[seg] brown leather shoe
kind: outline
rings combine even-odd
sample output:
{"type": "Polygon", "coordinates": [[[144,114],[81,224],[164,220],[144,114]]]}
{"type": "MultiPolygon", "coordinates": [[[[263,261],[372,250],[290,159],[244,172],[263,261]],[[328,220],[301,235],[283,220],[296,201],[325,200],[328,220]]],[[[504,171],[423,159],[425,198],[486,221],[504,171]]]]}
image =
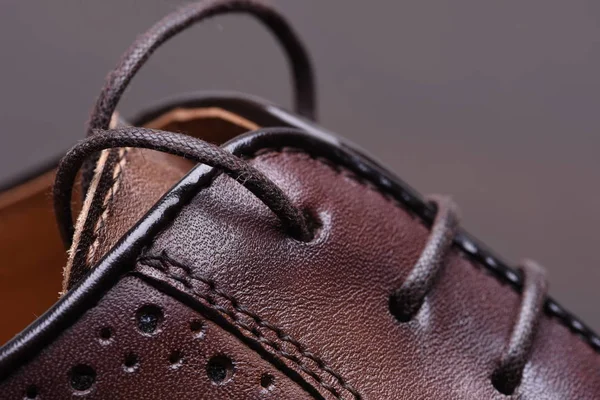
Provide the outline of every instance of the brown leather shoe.
{"type": "MultiPolygon", "coordinates": [[[[55,210],[63,240],[70,249],[64,272],[63,295],[49,310],[0,348],[0,398],[5,399],[62,399],[76,397],[102,399],[462,399],[600,399],[600,338],[546,295],[544,271],[530,260],[514,270],[459,227],[456,208],[447,197],[422,197],[358,149],[315,125],[314,83],[307,54],[283,18],[259,1],[226,0],[195,3],[165,18],[135,42],[108,79],[92,113],[87,138],[69,152],[56,170],[55,210]],[[193,23],[222,12],[249,12],[274,32],[292,62],[297,115],[253,98],[222,94],[179,97],[147,111],[127,124],[115,115],[116,106],[128,83],[156,47],[193,23]],[[85,195],[75,225],[72,220],[73,188],[79,169],[85,195]]],[[[62,269],[63,257],[49,224],[43,193],[46,180],[28,191],[17,188],[0,195],[0,212],[13,216],[18,233],[6,253],[25,266],[16,272],[14,287],[2,281],[0,297],[9,317],[0,328],[0,340],[12,335],[59,290],[47,271],[62,269]],[[23,281],[39,276],[32,295],[23,295],[23,281]],[[10,307],[6,304],[18,295],[31,301],[10,307]]],[[[3,231],[2,242],[11,237],[3,231]]]]}

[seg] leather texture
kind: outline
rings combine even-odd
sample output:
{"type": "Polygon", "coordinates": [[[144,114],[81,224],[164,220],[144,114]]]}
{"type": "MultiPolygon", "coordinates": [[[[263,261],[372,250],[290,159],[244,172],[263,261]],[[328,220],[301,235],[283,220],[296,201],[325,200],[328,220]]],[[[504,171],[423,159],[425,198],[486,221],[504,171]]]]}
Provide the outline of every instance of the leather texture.
{"type": "MultiPolygon", "coordinates": [[[[483,250],[463,231],[447,232],[444,262],[434,282],[427,279],[427,295],[416,314],[403,323],[390,312],[390,297],[403,285],[426,245],[435,210],[418,195],[353,148],[306,121],[298,120],[271,106],[264,106],[261,113],[302,129],[265,130],[241,136],[204,161],[222,157],[240,165],[239,155],[273,181],[259,188],[251,170],[224,168],[235,180],[207,166],[198,166],[150,151],[119,148],[99,152],[95,139],[110,147],[123,146],[128,136],[104,131],[118,121],[113,112],[130,81],[157,47],[190,25],[220,13],[247,12],[266,24],[283,46],[291,64],[297,112],[313,121],[316,114],[315,87],[310,59],[292,29],[278,13],[257,0],[214,0],[191,4],[163,19],[135,42],[108,77],[88,124],[88,153],[77,146],[56,171],[55,210],[64,243],[72,244],[63,287],[70,289],[47,312],[0,349],[0,398],[41,399],[89,398],[104,399],[375,399],[600,399],[600,338],[550,298],[533,295],[521,276],[483,250]],[[493,386],[492,375],[510,342],[519,360],[528,359],[517,390],[506,396],[493,386]],[[72,188],[76,171],[84,157],[83,186],[87,193],[75,231],[71,219],[72,188]],[[286,221],[296,220],[315,228],[314,238],[306,242],[294,239],[275,215],[286,221]],[[517,322],[520,309],[537,318],[531,307],[522,307],[521,290],[544,312],[536,332],[529,317],[517,322]],[[510,340],[514,324],[523,326],[525,342],[510,340]],[[530,353],[528,332],[536,333],[530,353]]],[[[216,103],[208,110],[173,110],[153,121],[168,129],[206,131],[201,137],[222,141],[248,129],[248,120],[229,111],[215,114],[216,103]]],[[[126,143],[171,151],[177,144],[162,133],[145,131],[155,137],[126,143]]],[[[506,367],[521,376],[521,365],[506,367]]],[[[196,152],[174,151],[194,158],[196,152]]],[[[254,119],[250,124],[271,125],[254,119]]]]}
{"type": "Polygon", "coordinates": [[[260,150],[250,161],[286,192],[296,204],[318,217],[321,225],[313,242],[301,243],[286,235],[275,216],[241,185],[224,175],[209,181],[176,216],[171,217],[151,243],[147,243],[129,272],[75,323],[0,384],[1,397],[59,399],[73,397],[109,399],[115,398],[288,399],[316,398],[321,399],[594,399],[600,397],[600,360],[595,350],[557,321],[544,314],[521,385],[511,398],[498,393],[491,384],[491,375],[508,340],[521,302],[519,293],[455,248],[416,318],[400,324],[388,310],[389,295],[400,286],[418,258],[430,232],[421,219],[407,210],[395,197],[339,165],[291,147],[260,150]],[[206,367],[222,355],[232,360],[233,370],[218,384],[212,381],[206,367]],[[154,334],[140,332],[140,310],[152,306],[162,311],[154,334]],[[73,379],[74,374],[92,371],[95,377],[88,389],[80,390],[89,379],[73,379]],[[190,329],[190,321],[199,320],[206,331],[201,339],[190,329]],[[169,360],[176,351],[183,359],[181,366],[169,360]],[[103,327],[110,329],[110,339],[104,338],[103,327]]]}
{"type": "MultiPolygon", "coordinates": [[[[519,308],[519,294],[467,260],[460,252],[453,251],[436,285],[415,319],[407,323],[398,323],[388,310],[388,296],[399,286],[416,261],[428,235],[426,227],[391,199],[343,170],[302,153],[284,151],[264,154],[253,163],[290,194],[295,202],[318,214],[322,222],[321,232],[312,243],[295,242],[277,229],[278,223],[265,207],[238,185],[225,177],[218,178],[211,188],[200,193],[168,229],[157,238],[150,252],[187,268],[164,268],[144,266],[141,270],[199,299],[210,294],[210,288],[193,276],[209,281],[285,335],[295,339],[305,352],[316,355],[321,362],[311,361],[299,353],[295,355],[312,367],[318,378],[313,379],[296,367],[327,398],[404,399],[505,399],[492,385],[490,377],[508,339],[519,308]],[[328,382],[336,394],[320,386],[318,381],[328,382]]],[[[544,315],[522,383],[513,397],[527,399],[592,399],[600,397],[600,366],[598,354],[564,327],[544,315]]],[[[273,337],[269,330],[253,324],[264,336],[273,337]]]]}
{"type": "Polygon", "coordinates": [[[1,385],[2,399],[18,399],[29,398],[50,399],[84,398],[89,399],[302,399],[312,398],[293,381],[221,328],[190,308],[153,288],[136,277],[126,277],[109,292],[96,307],[79,320],[69,331],[64,333],[21,373],[14,376],[1,385]],[[155,307],[163,313],[153,333],[147,333],[139,329],[139,316],[144,307],[155,307]],[[231,359],[233,368],[219,384],[211,380],[206,370],[213,360],[231,359]],[[88,388],[73,375],[89,372],[81,366],[89,367],[91,372],[86,376],[96,376],[88,388]]]}

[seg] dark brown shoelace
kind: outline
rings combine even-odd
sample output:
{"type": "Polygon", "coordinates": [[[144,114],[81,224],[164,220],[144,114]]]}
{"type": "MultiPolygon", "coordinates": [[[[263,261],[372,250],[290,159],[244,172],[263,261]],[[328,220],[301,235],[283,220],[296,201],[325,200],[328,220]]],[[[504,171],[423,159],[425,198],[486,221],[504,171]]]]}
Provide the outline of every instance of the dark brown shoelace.
{"type": "MultiPolygon", "coordinates": [[[[108,129],[111,116],[130,81],[156,48],[176,34],[196,22],[218,14],[232,12],[247,12],[257,17],[275,34],[286,51],[293,71],[296,109],[298,113],[312,119],[316,115],[314,81],[309,59],[301,43],[283,18],[273,9],[256,0],[212,0],[189,5],[163,19],[145,34],[139,37],[126,53],[119,65],[110,74],[92,113],[87,138],[70,150],[59,165],[54,192],[55,210],[64,240],[69,246],[74,232],[70,204],[72,189],[77,174],[87,160],[93,159],[102,150],[123,147],[136,147],[156,150],[188,158],[220,169],[249,190],[277,215],[286,231],[296,239],[306,241],[311,239],[311,219],[305,211],[298,208],[270,179],[243,160],[217,146],[186,135],[143,128],[108,129]]],[[[399,321],[408,321],[417,314],[427,295],[431,291],[451,249],[458,225],[457,210],[450,200],[442,197],[433,197],[429,200],[436,206],[437,212],[428,241],[420,257],[400,288],[390,295],[390,310],[399,321]]],[[[527,261],[520,266],[524,279],[520,310],[505,349],[491,378],[496,388],[503,393],[511,395],[519,384],[532,348],[546,295],[547,286],[543,270],[533,262],[527,261]]],[[[293,130],[289,128],[269,128],[262,131],[277,130],[293,130]]]]}

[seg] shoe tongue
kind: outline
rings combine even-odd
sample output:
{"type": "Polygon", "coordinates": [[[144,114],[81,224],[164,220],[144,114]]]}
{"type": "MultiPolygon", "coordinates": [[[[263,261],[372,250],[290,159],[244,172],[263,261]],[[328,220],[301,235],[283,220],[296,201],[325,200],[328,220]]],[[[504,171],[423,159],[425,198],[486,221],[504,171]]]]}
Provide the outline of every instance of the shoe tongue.
{"type": "MultiPolygon", "coordinates": [[[[67,290],[80,280],[118,241],[131,228],[145,215],[147,211],[193,167],[195,163],[172,155],[151,150],[134,148],[121,148],[104,151],[99,158],[86,200],[78,221],[68,264],[64,273],[63,290],[67,290]],[[90,219],[86,225],[86,217],[90,219]]],[[[219,145],[244,132],[259,128],[256,124],[220,108],[203,108],[199,109],[175,109],[143,125],[151,128],[184,133],[219,145]]],[[[127,125],[122,122],[114,125],[127,125]]]]}

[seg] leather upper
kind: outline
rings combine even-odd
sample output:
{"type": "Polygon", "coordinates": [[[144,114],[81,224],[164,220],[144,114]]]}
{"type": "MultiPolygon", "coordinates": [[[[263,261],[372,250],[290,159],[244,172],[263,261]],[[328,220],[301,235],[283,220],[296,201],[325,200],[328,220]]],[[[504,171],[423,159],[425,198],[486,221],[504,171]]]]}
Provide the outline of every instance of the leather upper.
{"type": "MultiPolygon", "coordinates": [[[[519,294],[509,286],[501,283],[458,251],[453,251],[441,276],[416,318],[408,323],[398,323],[388,310],[389,296],[401,283],[417,259],[428,235],[427,228],[392,199],[343,169],[296,151],[276,151],[259,156],[254,164],[293,196],[294,201],[318,214],[323,225],[316,239],[308,244],[296,242],[274,229],[277,223],[257,200],[226,178],[220,179],[209,189],[199,194],[168,230],[157,239],[150,253],[164,261],[160,267],[143,265],[140,270],[200,299],[210,293],[205,284],[194,277],[213,281],[218,288],[300,343],[300,347],[319,357],[326,366],[321,367],[293,346],[291,350],[319,376],[318,380],[307,377],[325,397],[332,392],[319,385],[319,379],[331,384],[340,398],[393,399],[463,398],[468,399],[506,398],[491,385],[490,375],[507,341],[519,307],[519,294]]],[[[600,375],[598,354],[565,327],[545,316],[540,327],[531,359],[515,397],[538,399],[595,398],[600,397],[600,375]]],[[[269,329],[258,329],[276,341],[269,329]]]]}
{"type": "MultiPolygon", "coordinates": [[[[85,139],[69,151],[56,170],[54,208],[62,241],[70,248],[60,300],[0,349],[0,398],[15,399],[324,399],[600,399],[600,337],[545,294],[545,281],[537,268],[535,277],[509,267],[456,225],[453,210],[434,206],[357,149],[311,123],[317,114],[316,87],[310,56],[283,16],[261,0],[206,0],[181,7],[138,37],[106,80],[90,116],[85,139]],[[115,110],[131,79],[160,45],[193,24],[222,13],[248,13],[264,24],[281,44],[291,67],[295,108],[306,120],[255,100],[218,96],[196,99],[146,113],[138,125],[158,126],[171,132],[124,127],[115,110]],[[76,225],[72,222],[73,188],[79,171],[84,195],[76,225]],[[421,305],[416,315],[398,315],[398,305],[421,305]],[[206,165],[193,166],[192,159],[222,168],[226,173],[206,165]],[[148,149],[188,157],[183,161],[148,149]],[[400,287],[409,294],[390,300],[400,287]],[[279,127],[241,134],[257,127],[279,127]],[[203,142],[173,131],[203,137],[203,142]]],[[[54,238],[44,240],[41,226],[35,237],[47,245],[34,248],[25,229],[5,242],[18,251],[6,264],[37,276],[33,301],[21,302],[34,312],[47,303],[54,290],[43,285],[47,272],[36,274],[37,267],[50,262],[55,269],[63,257],[54,238]]],[[[16,191],[0,197],[0,208],[11,211],[15,226],[29,217],[40,223],[49,219],[48,209],[29,214],[24,206],[12,207],[16,191]]],[[[18,306],[7,315],[10,328],[0,330],[6,336],[25,318],[14,313],[18,306]]],[[[44,203],[40,189],[17,196],[35,205],[44,203]]]]}
{"type": "MultiPolygon", "coordinates": [[[[40,398],[64,398],[75,394],[92,398],[266,398],[289,399],[313,398],[334,399],[505,399],[491,384],[491,374],[509,337],[521,301],[517,286],[502,280],[456,245],[435,285],[416,317],[407,323],[398,322],[388,309],[389,296],[402,282],[418,258],[428,236],[428,223],[390,190],[316,151],[298,148],[293,140],[255,150],[248,158],[251,163],[275,182],[299,206],[309,211],[321,222],[314,239],[309,244],[292,239],[283,231],[277,218],[247,190],[226,175],[204,180],[191,173],[182,182],[194,182],[192,194],[175,212],[165,206],[173,203],[168,195],[128,235],[135,238],[146,221],[162,214],[164,222],[143,241],[123,240],[102,260],[97,276],[111,269],[115,281],[99,288],[87,284],[96,277],[90,275],[72,292],[85,297],[84,289],[97,294],[79,311],[70,311],[68,322],[38,348],[0,383],[0,392],[8,398],[24,398],[34,386],[40,398]],[[139,321],[150,319],[143,311],[154,310],[156,326],[149,334],[139,321]],[[213,368],[215,356],[222,369],[213,368]],[[193,330],[190,323],[200,321],[193,330]]],[[[592,399],[600,397],[600,361],[596,351],[549,312],[542,318],[532,355],[513,399],[592,399]]],[[[35,337],[50,331],[47,326],[19,339],[35,337]]],[[[181,183],[172,193],[183,192],[181,183]]]]}

